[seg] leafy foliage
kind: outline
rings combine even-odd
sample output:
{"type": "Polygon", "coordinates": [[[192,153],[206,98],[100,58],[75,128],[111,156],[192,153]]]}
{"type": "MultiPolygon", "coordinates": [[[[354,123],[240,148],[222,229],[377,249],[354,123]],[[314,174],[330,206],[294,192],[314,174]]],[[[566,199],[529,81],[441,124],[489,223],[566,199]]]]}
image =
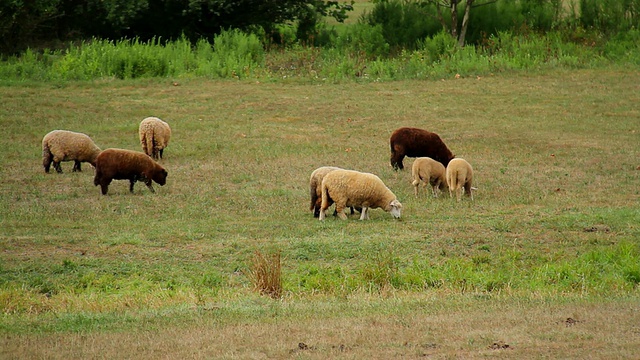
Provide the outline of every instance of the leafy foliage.
{"type": "Polygon", "coordinates": [[[261,0],[160,0],[90,0],[86,1],[64,0],[26,2],[11,0],[0,4],[0,31],[0,53],[12,53],[24,49],[24,46],[34,46],[50,39],[65,40],[89,39],[94,37],[113,40],[124,38],[136,38],[146,41],[152,39],[170,40],[184,36],[194,43],[201,38],[210,39],[221,31],[230,29],[253,30],[261,29],[268,34],[273,33],[277,25],[292,22],[299,23],[299,36],[311,37],[320,18],[330,16],[341,22],[353,8],[351,4],[320,0],[281,0],[277,1],[261,0]]]}

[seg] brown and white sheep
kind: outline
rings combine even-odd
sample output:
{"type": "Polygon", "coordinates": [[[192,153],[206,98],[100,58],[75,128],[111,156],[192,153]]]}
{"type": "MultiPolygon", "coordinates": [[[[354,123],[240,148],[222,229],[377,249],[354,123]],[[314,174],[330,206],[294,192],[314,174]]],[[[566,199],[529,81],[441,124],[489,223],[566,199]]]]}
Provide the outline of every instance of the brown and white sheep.
{"type": "Polygon", "coordinates": [[[122,149],[111,148],[103,150],[96,160],[96,171],[94,181],[95,186],[101,185],[102,194],[106,195],[108,191],[108,187],[112,180],[130,180],[130,192],[133,193],[135,181],[139,181],[144,182],[151,192],[156,192],[152,186],[152,180],[162,186],[165,185],[168,173],[164,168],[149,156],[141,152],[122,149]]]}
{"type": "Polygon", "coordinates": [[[473,172],[472,166],[465,160],[461,158],[455,158],[450,161],[446,169],[446,178],[449,189],[450,197],[454,197],[452,194],[455,190],[457,201],[461,201],[461,196],[464,188],[464,193],[473,200],[472,188],[473,172]]]}
{"type": "Polygon", "coordinates": [[[59,173],[63,173],[60,163],[64,161],[74,161],[73,172],[82,171],[81,166],[81,162],[87,162],[95,167],[95,162],[97,157],[101,150],[88,135],[81,133],[64,130],[53,130],[44,136],[42,142],[42,148],[43,166],[46,173],[49,173],[51,164],[53,164],[54,169],[59,173]]]}
{"type": "Polygon", "coordinates": [[[429,157],[441,163],[446,167],[451,159],[455,157],[442,140],[438,134],[421,129],[405,127],[394,130],[390,138],[390,146],[391,154],[390,163],[395,170],[403,170],[403,160],[405,156],[410,157],[429,157]]]}
{"type": "Polygon", "coordinates": [[[428,157],[419,157],[412,163],[412,184],[415,190],[415,196],[418,197],[418,189],[421,182],[424,182],[425,189],[429,183],[432,187],[434,197],[438,197],[439,193],[445,189],[447,185],[445,174],[445,167],[440,163],[428,157]]]}
{"type": "Polygon", "coordinates": [[[143,152],[156,160],[163,157],[163,151],[168,145],[171,135],[171,128],[166,122],[156,117],[147,117],[141,121],[139,128],[139,137],[143,152]]]}
{"type": "Polygon", "coordinates": [[[369,208],[381,208],[385,211],[391,213],[394,218],[399,218],[401,214],[402,205],[391,191],[382,181],[379,177],[373,174],[360,172],[351,170],[338,169],[332,171],[325,175],[321,185],[322,200],[319,217],[320,220],[325,220],[327,208],[330,206],[330,198],[335,202],[338,216],[344,220],[348,218],[344,211],[345,207],[362,207],[360,220],[365,220],[369,218],[369,208]]]}

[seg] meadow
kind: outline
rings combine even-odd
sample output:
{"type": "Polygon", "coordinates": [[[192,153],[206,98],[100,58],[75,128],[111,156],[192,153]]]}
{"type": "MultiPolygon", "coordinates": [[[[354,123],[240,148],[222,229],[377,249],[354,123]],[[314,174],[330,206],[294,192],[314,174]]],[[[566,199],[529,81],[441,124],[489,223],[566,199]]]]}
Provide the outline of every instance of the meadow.
{"type": "Polygon", "coordinates": [[[640,244],[640,125],[638,69],[606,68],[454,77],[426,80],[331,83],[283,80],[278,82],[190,79],[150,79],[57,83],[13,83],[1,85],[0,192],[0,358],[389,358],[401,356],[443,358],[634,358],[640,345],[640,244]],[[152,193],[140,182],[130,195],[127,181],[114,181],[105,197],[93,183],[93,169],[86,164],[82,173],[71,173],[71,163],[63,163],[64,174],[43,173],[40,139],[54,128],[88,133],[102,149],[114,147],[141,150],[136,131],[142,118],[156,115],[171,124],[174,134],[161,162],[169,172],[167,184],[152,193]],[[409,170],[412,159],[405,159],[405,171],[394,172],[389,163],[389,134],[400,126],[414,126],[437,132],[457,156],[467,159],[475,168],[475,201],[413,194],[409,170]],[[399,221],[379,209],[372,210],[368,221],[313,218],[309,210],[308,179],[314,168],[329,165],[376,173],[405,205],[399,221]],[[275,299],[257,293],[249,276],[257,254],[281,255],[282,296],[275,299]]]}

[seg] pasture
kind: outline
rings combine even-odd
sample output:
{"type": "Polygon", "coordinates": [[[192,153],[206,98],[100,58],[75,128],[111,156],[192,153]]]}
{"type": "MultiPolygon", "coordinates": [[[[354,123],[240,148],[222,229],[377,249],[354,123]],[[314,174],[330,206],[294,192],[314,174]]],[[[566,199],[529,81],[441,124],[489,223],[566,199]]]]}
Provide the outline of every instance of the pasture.
{"type": "Polygon", "coordinates": [[[57,84],[14,84],[1,86],[0,191],[0,357],[5,358],[386,358],[402,356],[444,358],[634,358],[640,345],[639,310],[640,256],[640,87],[638,70],[554,71],[550,72],[421,81],[351,83],[172,80],[107,81],[57,84]],[[106,197],[93,184],[93,169],[86,163],[81,173],[71,173],[72,162],[62,163],[64,174],[43,173],[40,142],[45,133],[58,128],[86,133],[102,148],[141,149],[137,136],[138,123],[149,115],[168,121],[174,133],[160,163],[168,170],[167,184],[152,193],[140,182],[130,195],[127,181],[113,181],[106,197]],[[420,127],[438,133],[456,156],[465,158],[474,168],[475,201],[432,197],[423,188],[415,199],[410,170],[413,159],[404,158],[405,171],[394,172],[389,163],[389,134],[400,126],[420,127]],[[309,208],[308,182],[311,171],[326,164],[378,174],[404,205],[399,221],[379,209],[370,210],[370,220],[314,219],[309,208]],[[280,254],[283,292],[278,300],[256,293],[248,276],[256,254],[280,254]]]}

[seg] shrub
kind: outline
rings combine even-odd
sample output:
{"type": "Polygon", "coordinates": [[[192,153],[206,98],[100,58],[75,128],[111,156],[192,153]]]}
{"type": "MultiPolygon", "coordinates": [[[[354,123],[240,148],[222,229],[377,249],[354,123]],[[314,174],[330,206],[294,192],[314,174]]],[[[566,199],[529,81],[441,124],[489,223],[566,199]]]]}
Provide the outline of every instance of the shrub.
{"type": "Polygon", "coordinates": [[[282,294],[281,260],[279,251],[266,256],[258,251],[256,251],[253,258],[251,267],[247,275],[254,287],[254,289],[262,295],[267,295],[275,299],[281,298],[282,294]]]}
{"type": "Polygon", "coordinates": [[[394,51],[398,51],[402,49],[412,50],[416,49],[420,41],[430,35],[437,33],[441,29],[441,25],[434,17],[427,15],[436,13],[435,7],[431,5],[408,1],[391,0],[377,2],[371,12],[363,16],[363,21],[372,26],[380,26],[385,40],[394,51]]]}

